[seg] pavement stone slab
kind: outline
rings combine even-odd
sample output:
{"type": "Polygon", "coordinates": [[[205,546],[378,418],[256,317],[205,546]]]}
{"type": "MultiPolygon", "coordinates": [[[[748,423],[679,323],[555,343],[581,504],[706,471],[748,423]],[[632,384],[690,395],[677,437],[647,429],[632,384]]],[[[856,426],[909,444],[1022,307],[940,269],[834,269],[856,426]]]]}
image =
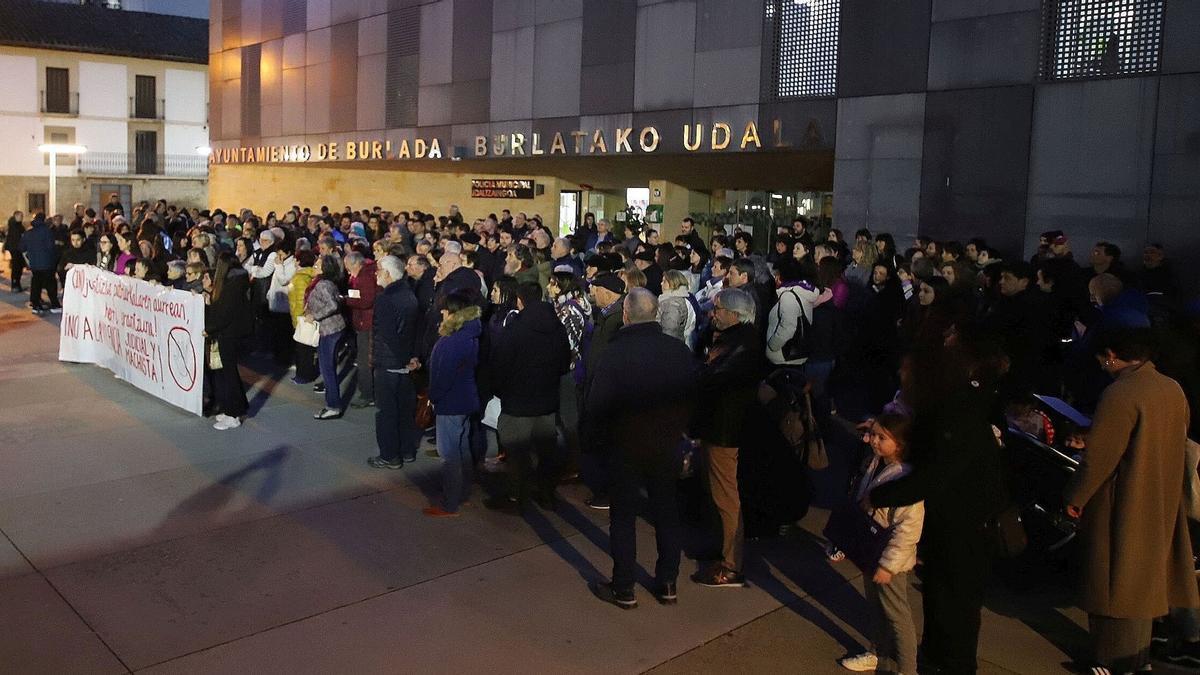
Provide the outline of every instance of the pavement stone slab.
{"type": "Polygon", "coordinates": [[[9,673],[43,673],[56,675],[64,673],[100,674],[129,672],[40,575],[27,574],[19,577],[0,580],[0,668],[9,673]]]}

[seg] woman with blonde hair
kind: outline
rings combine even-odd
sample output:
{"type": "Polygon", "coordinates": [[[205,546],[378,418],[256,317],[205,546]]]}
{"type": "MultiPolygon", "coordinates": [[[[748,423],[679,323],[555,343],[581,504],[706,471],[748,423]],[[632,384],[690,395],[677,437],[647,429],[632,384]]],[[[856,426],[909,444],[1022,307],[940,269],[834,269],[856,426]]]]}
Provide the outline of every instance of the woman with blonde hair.
{"type": "Polygon", "coordinates": [[[871,282],[873,270],[878,259],[879,251],[873,242],[867,241],[857,242],[852,251],[852,261],[845,271],[844,276],[847,281],[865,288],[871,282]]]}
{"type": "Polygon", "coordinates": [[[695,302],[690,293],[688,280],[685,274],[678,270],[668,270],[663,277],[663,292],[659,299],[657,318],[662,327],[664,333],[682,341],[689,348],[693,347],[696,328],[697,316],[695,302]]]}

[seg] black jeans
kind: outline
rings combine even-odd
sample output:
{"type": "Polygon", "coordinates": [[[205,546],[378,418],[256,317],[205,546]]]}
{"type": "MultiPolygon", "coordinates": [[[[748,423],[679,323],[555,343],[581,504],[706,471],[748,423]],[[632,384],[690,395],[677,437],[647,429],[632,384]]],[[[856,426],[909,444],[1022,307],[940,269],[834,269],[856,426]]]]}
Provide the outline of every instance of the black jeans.
{"type": "Polygon", "coordinates": [[[21,289],[21,280],[25,267],[25,261],[24,257],[20,251],[11,251],[10,270],[11,289],[15,291],[21,289]]]}
{"type": "Polygon", "coordinates": [[[249,408],[245,387],[238,368],[238,357],[241,349],[240,340],[218,338],[217,343],[222,364],[221,368],[212,371],[214,396],[219,412],[231,417],[239,418],[245,415],[249,408]]]}
{"type": "Polygon", "coordinates": [[[922,551],[924,565],[923,582],[923,604],[924,626],[921,651],[926,662],[946,673],[963,674],[975,673],[977,669],[977,650],[985,583],[990,567],[990,557],[984,532],[981,527],[973,531],[957,532],[938,532],[922,551]]]}
{"type": "Polygon", "coordinates": [[[532,465],[534,456],[538,458],[535,478],[536,488],[541,495],[552,494],[557,483],[557,433],[555,413],[539,416],[515,416],[502,413],[498,417],[498,433],[500,445],[505,449],[509,462],[510,496],[523,503],[529,499],[529,478],[534,472],[532,465]]]}
{"type": "Polygon", "coordinates": [[[296,379],[304,383],[309,383],[315,381],[320,375],[317,360],[316,348],[311,346],[299,343],[293,341],[296,365],[296,379]]]}
{"type": "Polygon", "coordinates": [[[411,375],[377,368],[374,372],[374,389],[376,408],[376,438],[381,458],[388,462],[399,459],[410,460],[415,458],[421,431],[416,428],[415,417],[417,391],[411,375]]]}
{"type": "Polygon", "coordinates": [[[676,496],[678,471],[648,470],[631,466],[618,460],[614,462],[615,473],[610,496],[610,550],[613,560],[612,585],[619,590],[631,590],[635,582],[637,566],[636,557],[636,517],[641,488],[645,487],[648,497],[647,516],[654,526],[657,550],[655,577],[659,583],[674,583],[678,577],[682,544],[682,533],[676,496]]]}
{"type": "Polygon", "coordinates": [[[42,290],[46,291],[50,299],[49,304],[52,309],[62,307],[58,298],[58,285],[55,270],[33,270],[30,288],[30,303],[32,309],[43,309],[42,290]]]}

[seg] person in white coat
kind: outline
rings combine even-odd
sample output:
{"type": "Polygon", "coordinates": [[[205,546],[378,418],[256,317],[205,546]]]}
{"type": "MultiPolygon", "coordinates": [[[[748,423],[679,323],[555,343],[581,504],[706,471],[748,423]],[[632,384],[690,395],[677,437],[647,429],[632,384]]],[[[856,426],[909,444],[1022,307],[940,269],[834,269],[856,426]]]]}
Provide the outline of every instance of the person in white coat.
{"type": "MultiPolygon", "coordinates": [[[[293,344],[289,297],[290,283],[295,275],[297,266],[295,258],[285,247],[280,247],[271,254],[272,271],[266,297],[268,315],[269,334],[273,355],[279,364],[290,362],[293,344]]],[[[308,240],[300,239],[306,245],[308,240]]]]}
{"type": "Polygon", "coordinates": [[[766,332],[767,340],[766,356],[771,363],[780,366],[802,366],[807,360],[807,356],[797,356],[785,348],[794,337],[802,336],[811,329],[815,304],[821,295],[813,281],[804,278],[804,268],[793,259],[789,258],[782,262],[777,272],[780,282],[777,292],[777,303],[769,312],[766,332]]]}
{"type": "MultiPolygon", "coordinates": [[[[872,578],[863,580],[872,621],[872,651],[842,659],[840,664],[849,670],[862,672],[878,670],[913,675],[917,674],[917,636],[908,599],[909,574],[917,562],[917,546],[923,529],[924,501],[907,506],[875,508],[870,512],[876,524],[892,530],[891,537],[879,560],[872,578]]],[[[912,468],[903,461],[907,454],[911,422],[907,416],[885,412],[873,420],[863,439],[872,447],[873,455],[866,466],[855,496],[856,503],[862,503],[874,488],[908,474],[912,468]]]]}

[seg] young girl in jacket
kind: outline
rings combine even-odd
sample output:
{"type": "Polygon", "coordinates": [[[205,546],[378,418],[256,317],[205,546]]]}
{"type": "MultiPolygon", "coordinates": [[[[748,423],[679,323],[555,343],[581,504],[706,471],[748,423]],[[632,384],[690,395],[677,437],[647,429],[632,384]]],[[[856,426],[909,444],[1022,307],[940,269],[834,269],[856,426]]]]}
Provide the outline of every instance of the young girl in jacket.
{"type": "MultiPolygon", "coordinates": [[[[843,659],[840,664],[849,670],[862,672],[880,670],[908,675],[916,674],[917,639],[908,598],[909,573],[915,566],[924,517],[924,502],[918,502],[909,506],[873,509],[873,518],[880,526],[893,528],[891,538],[880,558],[878,566],[872,578],[864,580],[865,593],[872,619],[872,651],[843,659]]],[[[904,461],[908,453],[908,441],[911,423],[908,417],[893,413],[883,413],[874,420],[864,436],[873,453],[868,462],[855,494],[855,501],[862,504],[873,488],[908,474],[912,468],[904,461]]]]}

